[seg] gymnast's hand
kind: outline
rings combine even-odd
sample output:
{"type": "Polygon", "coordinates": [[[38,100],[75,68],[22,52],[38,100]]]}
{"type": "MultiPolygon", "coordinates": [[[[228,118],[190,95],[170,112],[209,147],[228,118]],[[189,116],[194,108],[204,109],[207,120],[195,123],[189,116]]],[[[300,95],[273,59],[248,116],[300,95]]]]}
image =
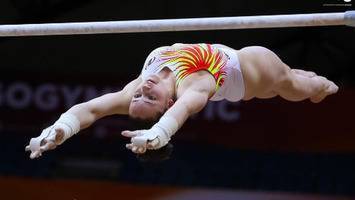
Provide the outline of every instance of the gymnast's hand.
{"type": "Polygon", "coordinates": [[[170,116],[163,116],[153,127],[148,130],[125,131],[122,132],[122,135],[131,138],[131,143],[126,145],[126,147],[136,153],[142,154],[148,149],[155,149],[153,150],[159,149],[167,145],[170,140],[172,135],[178,130],[178,124],[175,118],[170,116]]]}
{"type": "Polygon", "coordinates": [[[131,150],[133,152],[138,154],[142,154],[146,152],[147,149],[158,149],[164,146],[160,141],[159,134],[155,132],[150,129],[151,130],[140,130],[132,131],[126,130],[121,133],[123,136],[131,138],[131,143],[127,144],[126,143],[126,148],[131,150]]]}
{"type": "Polygon", "coordinates": [[[63,127],[57,126],[59,127],[55,127],[51,126],[43,130],[40,136],[36,138],[32,138],[30,143],[29,145],[25,147],[25,151],[31,151],[30,158],[32,159],[37,158],[41,156],[43,152],[54,149],[60,144],[63,142],[64,136],[64,131],[63,127]],[[39,143],[39,148],[35,148],[36,144],[34,143],[39,143]],[[32,143],[32,147],[31,149],[31,145],[32,143]]]}
{"type": "Polygon", "coordinates": [[[37,137],[30,140],[30,145],[26,146],[25,151],[31,151],[30,158],[32,159],[40,157],[44,151],[55,149],[59,145],[80,131],[80,122],[77,117],[73,114],[67,112],[62,114],[58,120],[51,126],[43,130],[41,134],[37,137]]]}

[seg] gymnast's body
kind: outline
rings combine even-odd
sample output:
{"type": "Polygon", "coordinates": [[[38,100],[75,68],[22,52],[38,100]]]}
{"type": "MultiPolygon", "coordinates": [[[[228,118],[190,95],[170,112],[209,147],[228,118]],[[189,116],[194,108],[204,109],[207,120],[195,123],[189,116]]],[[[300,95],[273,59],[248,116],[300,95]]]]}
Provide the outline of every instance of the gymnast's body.
{"type": "Polygon", "coordinates": [[[151,52],[145,62],[140,76],[129,83],[120,91],[103,95],[86,102],[75,105],[61,115],[59,119],[51,126],[43,130],[40,136],[31,139],[30,144],[26,147],[26,151],[31,151],[30,158],[33,159],[41,156],[43,152],[53,149],[81,130],[88,127],[97,120],[103,117],[116,114],[125,115],[143,120],[153,120],[157,122],[148,130],[122,131],[122,135],[131,138],[130,143],[125,146],[135,153],[140,154],[145,153],[147,149],[158,149],[166,145],[172,137],[190,116],[202,110],[209,100],[216,101],[225,99],[233,102],[258,98],[265,99],[279,96],[290,101],[301,101],[307,99],[315,103],[322,101],[325,97],[338,91],[338,87],[331,81],[312,72],[296,69],[292,69],[287,65],[272,51],[263,47],[253,46],[236,50],[221,44],[183,44],[179,43],[171,46],[160,47],[151,52]]]}

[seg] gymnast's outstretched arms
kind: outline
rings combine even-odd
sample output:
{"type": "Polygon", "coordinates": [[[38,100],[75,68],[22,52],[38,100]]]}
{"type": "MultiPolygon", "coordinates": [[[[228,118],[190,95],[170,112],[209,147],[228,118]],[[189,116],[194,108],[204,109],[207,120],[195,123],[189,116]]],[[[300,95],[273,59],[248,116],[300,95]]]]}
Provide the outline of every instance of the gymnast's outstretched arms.
{"type": "MultiPolygon", "coordinates": [[[[56,147],[81,130],[88,127],[97,120],[105,116],[116,114],[128,114],[131,100],[137,87],[142,81],[138,78],[130,83],[121,91],[104,95],[84,103],[78,104],[74,106],[64,113],[61,116],[53,125],[43,130],[39,137],[31,139],[30,144],[26,147],[26,151],[31,151],[30,158],[32,159],[40,157],[44,151],[55,149],[56,147]]],[[[143,153],[148,149],[158,149],[166,145],[170,139],[190,116],[200,111],[206,104],[209,98],[213,94],[214,88],[209,84],[203,84],[206,80],[202,79],[191,84],[187,87],[182,84],[178,100],[167,110],[156,124],[147,130],[123,131],[121,135],[131,138],[131,142],[125,146],[135,153],[143,153]]]]}
{"type": "Polygon", "coordinates": [[[31,139],[29,145],[24,149],[27,151],[31,151],[30,158],[32,159],[37,158],[42,155],[43,152],[54,149],[79,131],[88,127],[97,120],[108,115],[119,114],[127,114],[129,105],[132,98],[134,89],[141,82],[141,78],[139,76],[138,78],[129,83],[119,92],[106,94],[84,103],[77,104],[61,115],[59,119],[54,124],[43,130],[40,136],[31,139]]]}

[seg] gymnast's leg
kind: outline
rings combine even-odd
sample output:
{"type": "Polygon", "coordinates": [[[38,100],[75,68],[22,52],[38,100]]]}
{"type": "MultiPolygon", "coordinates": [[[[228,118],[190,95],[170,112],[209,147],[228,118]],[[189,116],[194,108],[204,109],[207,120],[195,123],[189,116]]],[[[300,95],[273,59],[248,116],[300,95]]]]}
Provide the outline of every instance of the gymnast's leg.
{"type": "Polygon", "coordinates": [[[238,52],[241,56],[241,64],[243,72],[243,77],[245,72],[246,85],[249,86],[254,94],[253,96],[259,98],[270,98],[278,95],[290,101],[300,101],[309,98],[312,102],[317,103],[323,100],[327,96],[337,92],[338,88],[333,82],[328,80],[324,77],[316,75],[314,72],[310,72],[298,69],[292,69],[284,63],[281,60],[274,52],[262,47],[247,47],[238,52]]]}
{"type": "Polygon", "coordinates": [[[338,88],[333,82],[328,80],[324,77],[315,75],[316,76],[311,77],[307,75],[303,74],[299,74],[292,70],[290,70],[285,77],[283,81],[281,81],[279,85],[276,85],[274,90],[282,97],[288,100],[293,101],[298,101],[303,100],[309,98],[312,102],[317,103],[323,100],[327,95],[333,94],[337,92],[338,88]]]}

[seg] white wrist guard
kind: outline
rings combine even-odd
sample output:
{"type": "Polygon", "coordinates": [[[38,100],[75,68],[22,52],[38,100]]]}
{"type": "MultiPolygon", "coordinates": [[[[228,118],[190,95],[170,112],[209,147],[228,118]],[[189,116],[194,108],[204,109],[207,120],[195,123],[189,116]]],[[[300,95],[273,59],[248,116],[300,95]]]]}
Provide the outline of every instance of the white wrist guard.
{"type": "Polygon", "coordinates": [[[62,140],[58,145],[62,144],[63,142],[74,135],[80,131],[80,122],[76,116],[70,113],[63,113],[60,117],[54,124],[54,129],[58,127],[62,128],[64,131],[64,136],[62,140]]]}
{"type": "Polygon", "coordinates": [[[171,136],[175,134],[177,132],[178,128],[178,124],[174,117],[167,116],[163,116],[159,121],[159,122],[154,125],[151,129],[142,131],[142,135],[132,138],[132,143],[137,146],[146,146],[147,142],[151,141],[157,138],[159,139],[159,143],[155,146],[154,145],[153,149],[158,149],[166,145],[170,140],[171,136]]]}
{"type": "Polygon", "coordinates": [[[64,132],[63,139],[55,144],[59,145],[63,143],[63,142],[75,134],[80,131],[80,122],[75,115],[74,115],[70,113],[63,113],[57,121],[51,126],[43,130],[40,136],[31,139],[30,142],[30,149],[32,152],[37,151],[39,151],[41,146],[41,142],[45,139],[51,140],[55,141],[56,136],[56,132],[55,130],[56,128],[60,128],[64,130],[64,132]]]}

